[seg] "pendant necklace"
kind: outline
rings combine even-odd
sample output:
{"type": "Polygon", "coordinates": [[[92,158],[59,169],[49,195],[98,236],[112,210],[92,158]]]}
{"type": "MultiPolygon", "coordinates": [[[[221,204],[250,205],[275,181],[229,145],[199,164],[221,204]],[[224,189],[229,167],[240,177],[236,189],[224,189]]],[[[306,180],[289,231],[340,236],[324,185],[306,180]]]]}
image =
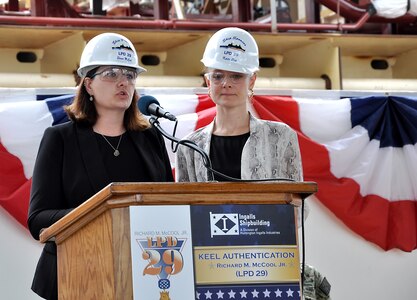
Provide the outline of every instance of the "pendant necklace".
{"type": "Polygon", "coordinates": [[[104,139],[111,147],[114,151],[113,153],[115,157],[119,156],[120,154],[120,153],[118,149],[120,145],[120,144],[123,134],[121,135],[120,136],[118,143],[116,147],[116,148],[112,145],[108,139],[102,134],[101,135],[104,139]]]}

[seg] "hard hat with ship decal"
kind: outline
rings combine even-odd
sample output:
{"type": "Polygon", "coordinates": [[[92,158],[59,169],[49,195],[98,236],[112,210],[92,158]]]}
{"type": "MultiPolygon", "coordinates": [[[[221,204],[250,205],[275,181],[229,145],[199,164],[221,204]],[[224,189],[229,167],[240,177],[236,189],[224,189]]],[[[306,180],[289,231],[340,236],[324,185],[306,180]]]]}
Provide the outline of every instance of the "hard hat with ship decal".
{"type": "Polygon", "coordinates": [[[207,44],[201,61],[207,68],[218,69],[228,71],[248,74],[252,74],[259,70],[259,53],[257,43],[250,33],[242,29],[235,27],[228,27],[217,31],[210,39],[207,44]]]}
{"type": "Polygon", "coordinates": [[[103,65],[128,67],[136,69],[138,74],[146,71],[146,69],[138,65],[138,57],[134,46],[130,40],[120,34],[112,33],[102,33],[91,39],[86,45],[81,56],[80,62],[80,66],[77,71],[79,76],[84,77],[90,70],[103,65]]]}

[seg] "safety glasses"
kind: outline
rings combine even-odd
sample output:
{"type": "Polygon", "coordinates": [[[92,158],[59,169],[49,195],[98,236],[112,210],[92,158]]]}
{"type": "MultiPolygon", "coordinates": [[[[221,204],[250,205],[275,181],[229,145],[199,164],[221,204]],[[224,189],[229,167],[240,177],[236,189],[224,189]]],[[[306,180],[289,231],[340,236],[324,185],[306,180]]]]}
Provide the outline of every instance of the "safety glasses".
{"type": "Polygon", "coordinates": [[[101,80],[109,82],[118,82],[124,77],[126,78],[128,82],[134,84],[136,81],[137,75],[136,71],[119,67],[108,67],[101,71],[93,74],[90,78],[95,78],[93,77],[98,76],[101,80]]]}
{"type": "Polygon", "coordinates": [[[227,80],[228,82],[232,82],[234,84],[239,84],[243,82],[247,79],[249,75],[240,73],[226,73],[215,71],[213,72],[207,73],[206,75],[213,84],[218,85],[222,84],[227,80]]]}

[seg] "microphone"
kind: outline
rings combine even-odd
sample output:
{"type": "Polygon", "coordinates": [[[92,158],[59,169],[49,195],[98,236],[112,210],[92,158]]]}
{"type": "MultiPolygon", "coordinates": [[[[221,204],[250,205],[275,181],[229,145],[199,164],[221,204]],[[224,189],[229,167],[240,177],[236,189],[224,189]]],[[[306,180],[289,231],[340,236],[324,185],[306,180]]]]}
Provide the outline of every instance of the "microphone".
{"type": "Polygon", "coordinates": [[[177,118],[172,114],[164,110],[160,105],[157,99],[152,96],[148,95],[145,95],[140,98],[138,102],[138,105],[140,112],[147,116],[152,115],[159,117],[165,118],[172,121],[177,121],[177,118]]]}

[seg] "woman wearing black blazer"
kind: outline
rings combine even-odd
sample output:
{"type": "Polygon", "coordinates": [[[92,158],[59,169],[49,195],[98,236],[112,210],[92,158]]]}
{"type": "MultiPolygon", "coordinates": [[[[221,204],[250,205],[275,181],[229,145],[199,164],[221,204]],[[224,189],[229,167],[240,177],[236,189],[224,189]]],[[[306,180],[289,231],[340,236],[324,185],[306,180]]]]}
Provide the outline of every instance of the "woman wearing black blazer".
{"type": "MultiPolygon", "coordinates": [[[[106,33],[97,36],[90,41],[84,49],[78,71],[81,79],[74,102],[65,109],[71,122],[48,128],[45,132],[39,148],[32,179],[32,185],[28,219],[29,230],[35,239],[39,239],[40,232],[51,225],[99,191],[111,182],[158,182],[173,181],[171,167],[162,137],[140,113],[137,107],[138,95],[135,89],[136,75],[147,70],[138,65],[138,58],[132,43],[126,37],[112,33],[106,33]]],[[[37,266],[31,290],[46,299],[58,299],[56,243],[48,242],[44,248],[37,266]]]]}

